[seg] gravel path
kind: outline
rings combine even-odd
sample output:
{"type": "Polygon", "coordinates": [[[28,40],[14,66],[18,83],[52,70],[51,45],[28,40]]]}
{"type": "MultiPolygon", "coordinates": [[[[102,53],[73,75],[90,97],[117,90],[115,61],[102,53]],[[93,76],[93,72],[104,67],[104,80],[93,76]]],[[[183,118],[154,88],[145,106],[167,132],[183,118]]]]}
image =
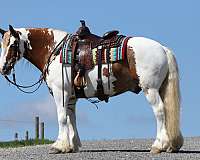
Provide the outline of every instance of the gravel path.
{"type": "Polygon", "coordinates": [[[149,159],[153,160],[168,159],[180,159],[184,160],[195,159],[200,159],[200,137],[195,137],[193,138],[186,138],[184,145],[181,149],[179,153],[162,153],[158,155],[153,155],[149,153],[149,149],[153,141],[154,140],[138,139],[119,140],[99,141],[82,141],[82,147],[79,153],[61,154],[53,155],[48,153],[49,150],[51,145],[35,146],[16,148],[4,149],[0,149],[0,160],[69,160],[83,160],[94,159],[101,160],[103,159],[108,160],[112,160],[143,159],[141,160],[149,159]]]}

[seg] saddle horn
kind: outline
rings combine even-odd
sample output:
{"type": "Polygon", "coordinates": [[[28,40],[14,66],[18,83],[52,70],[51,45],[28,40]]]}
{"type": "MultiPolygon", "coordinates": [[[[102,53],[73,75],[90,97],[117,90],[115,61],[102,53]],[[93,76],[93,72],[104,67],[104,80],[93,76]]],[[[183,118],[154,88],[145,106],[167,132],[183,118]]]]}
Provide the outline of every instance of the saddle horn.
{"type": "Polygon", "coordinates": [[[77,33],[78,36],[82,38],[82,37],[90,35],[91,33],[89,29],[86,25],[84,20],[80,20],[81,25],[76,33],[77,33]]]}
{"type": "Polygon", "coordinates": [[[80,20],[80,24],[81,22],[82,27],[86,27],[85,22],[84,20],[80,20]]]}

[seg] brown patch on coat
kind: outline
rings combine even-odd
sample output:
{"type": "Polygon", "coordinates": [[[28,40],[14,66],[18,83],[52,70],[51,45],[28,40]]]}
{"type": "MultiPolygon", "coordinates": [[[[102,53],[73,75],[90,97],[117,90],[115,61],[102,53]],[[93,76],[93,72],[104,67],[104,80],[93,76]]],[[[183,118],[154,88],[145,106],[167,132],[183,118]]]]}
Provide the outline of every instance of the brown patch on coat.
{"type": "Polygon", "coordinates": [[[139,93],[141,90],[141,88],[139,86],[139,81],[138,76],[136,72],[135,61],[134,55],[134,51],[129,47],[127,49],[127,60],[124,62],[120,61],[122,62],[114,63],[112,66],[112,70],[113,74],[117,80],[113,82],[114,88],[113,88],[115,93],[118,94],[128,91],[131,91],[135,93],[139,93]]]}
{"type": "Polygon", "coordinates": [[[132,48],[128,46],[127,49],[127,59],[129,68],[130,74],[132,78],[133,79],[137,79],[138,81],[138,76],[136,72],[136,65],[135,58],[135,54],[132,48]]]}
{"type": "Polygon", "coordinates": [[[38,28],[34,29],[27,29],[29,32],[28,38],[30,42],[30,44],[32,48],[32,50],[28,50],[27,54],[25,55],[24,56],[24,57],[37,67],[40,71],[44,71],[43,70],[48,59],[54,46],[54,36],[52,32],[53,31],[49,32],[48,28],[38,28]]]}

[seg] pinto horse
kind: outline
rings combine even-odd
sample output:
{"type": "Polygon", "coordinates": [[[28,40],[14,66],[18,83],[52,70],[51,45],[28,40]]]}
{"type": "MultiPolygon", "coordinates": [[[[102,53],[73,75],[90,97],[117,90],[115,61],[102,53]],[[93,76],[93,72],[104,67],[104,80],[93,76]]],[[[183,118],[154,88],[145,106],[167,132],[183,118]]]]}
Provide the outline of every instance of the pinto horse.
{"type": "MultiPolygon", "coordinates": [[[[151,148],[151,153],[170,152],[177,152],[183,144],[183,138],[180,129],[180,103],[179,80],[178,68],[177,63],[172,51],[166,47],[155,41],[144,37],[131,37],[127,43],[127,57],[129,57],[129,63],[125,65],[124,62],[116,62],[111,65],[110,82],[106,76],[102,77],[104,92],[111,97],[127,91],[134,91],[136,84],[140,87],[153,109],[157,124],[157,133],[156,138],[151,148]],[[134,77],[138,77],[139,83],[135,84],[134,77]],[[110,83],[110,88],[108,88],[108,83],[110,83]]],[[[72,93],[71,76],[71,66],[67,64],[64,68],[64,74],[62,71],[62,65],[60,62],[60,57],[55,54],[53,59],[50,58],[54,50],[68,33],[58,30],[46,28],[14,28],[10,25],[8,32],[0,28],[0,32],[3,36],[1,45],[2,49],[0,60],[0,71],[2,75],[9,75],[14,66],[21,58],[25,58],[40,70],[45,76],[46,85],[51,89],[57,108],[59,131],[57,139],[52,145],[52,153],[61,153],[78,152],[79,148],[81,144],[76,125],[76,116],[75,107],[78,97],[74,99],[69,99],[72,93]],[[63,85],[62,77],[64,77],[64,83],[63,85]],[[64,108],[63,105],[63,97],[64,99],[64,108]]],[[[97,82],[96,80],[98,67],[96,65],[92,70],[88,70],[85,74],[87,81],[87,86],[83,89],[87,98],[95,97],[97,82]]],[[[102,71],[107,65],[103,64],[102,71]]]]}

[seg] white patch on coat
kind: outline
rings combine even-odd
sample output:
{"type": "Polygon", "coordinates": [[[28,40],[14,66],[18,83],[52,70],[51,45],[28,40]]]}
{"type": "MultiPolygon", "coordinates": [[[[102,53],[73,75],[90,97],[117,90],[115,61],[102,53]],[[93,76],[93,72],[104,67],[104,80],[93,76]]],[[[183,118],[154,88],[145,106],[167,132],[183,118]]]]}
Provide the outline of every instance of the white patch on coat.
{"type": "Polygon", "coordinates": [[[56,47],[63,39],[67,34],[66,32],[58,30],[52,30],[54,37],[54,43],[56,47]]]}
{"type": "Polygon", "coordinates": [[[7,49],[3,47],[3,42],[1,42],[1,46],[2,46],[1,50],[0,61],[0,72],[2,72],[3,66],[6,62],[6,55],[5,57],[7,50],[7,49]]]}
{"type": "Polygon", "coordinates": [[[52,35],[52,31],[54,31],[52,29],[48,29],[48,34],[51,35],[52,35]]]}
{"type": "Polygon", "coordinates": [[[30,32],[24,28],[19,28],[21,29],[15,29],[18,31],[22,33],[23,34],[18,35],[20,36],[20,45],[19,45],[21,53],[23,54],[25,50],[24,43],[24,42],[27,43],[28,50],[29,48],[31,51],[32,48],[30,43],[30,39],[29,41],[28,36],[30,32]]]}
{"type": "MultiPolygon", "coordinates": [[[[94,97],[94,96],[96,92],[97,85],[98,71],[98,67],[97,65],[91,70],[86,72],[86,81],[88,82],[86,87],[84,89],[86,97],[94,97]]],[[[113,83],[113,82],[117,80],[116,79],[113,75],[111,71],[110,76],[110,88],[109,90],[108,83],[108,77],[102,75],[102,79],[104,91],[105,94],[108,95],[113,96],[115,93],[113,89],[114,88],[113,83]]],[[[103,64],[102,66],[102,70],[101,72],[103,75],[103,68],[107,68],[107,64],[103,64]]]]}

